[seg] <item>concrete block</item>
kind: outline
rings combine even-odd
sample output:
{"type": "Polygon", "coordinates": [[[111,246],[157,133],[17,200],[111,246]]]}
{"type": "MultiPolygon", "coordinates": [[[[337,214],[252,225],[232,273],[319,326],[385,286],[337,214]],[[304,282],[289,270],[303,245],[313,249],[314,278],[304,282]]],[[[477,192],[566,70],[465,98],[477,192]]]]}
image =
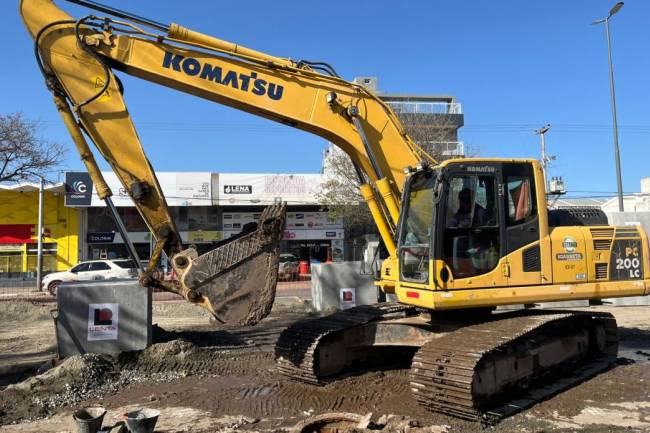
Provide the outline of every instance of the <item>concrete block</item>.
{"type": "Polygon", "coordinates": [[[325,310],[331,307],[342,308],[358,305],[364,305],[378,303],[378,290],[374,283],[372,276],[362,275],[360,273],[361,262],[356,261],[354,262],[345,262],[314,264],[311,267],[311,288],[312,300],[315,310],[320,311],[325,310]],[[347,301],[342,303],[341,296],[341,289],[353,289],[354,295],[353,302],[347,301]]]}
{"type": "Polygon", "coordinates": [[[57,299],[58,309],[57,332],[59,353],[61,357],[87,353],[116,353],[143,349],[151,345],[152,333],[152,289],[141,287],[136,280],[109,280],[107,281],[96,281],[64,283],[58,288],[57,299]]]}
{"type": "Polygon", "coordinates": [[[629,225],[640,226],[643,228],[646,233],[650,233],[650,212],[645,211],[635,212],[631,212],[606,212],[608,219],[610,225],[621,226],[629,225]]]}
{"type": "Polygon", "coordinates": [[[589,300],[572,300],[568,301],[564,301],[550,302],[538,303],[539,307],[544,309],[565,308],[574,308],[589,307],[589,300]]]}
{"type": "Polygon", "coordinates": [[[614,298],[607,298],[602,300],[603,303],[612,305],[617,306],[646,306],[650,305],[650,295],[645,296],[628,297],[614,298]]]}
{"type": "Polygon", "coordinates": [[[524,304],[514,304],[510,305],[503,305],[497,306],[496,310],[499,311],[506,311],[519,310],[526,309],[526,305],[524,304]]]}

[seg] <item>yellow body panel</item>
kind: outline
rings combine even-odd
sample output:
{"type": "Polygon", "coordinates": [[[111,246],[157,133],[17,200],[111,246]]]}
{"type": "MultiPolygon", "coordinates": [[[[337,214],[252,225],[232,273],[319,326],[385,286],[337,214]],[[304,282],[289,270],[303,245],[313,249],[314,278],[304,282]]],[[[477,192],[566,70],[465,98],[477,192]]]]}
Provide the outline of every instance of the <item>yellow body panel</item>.
{"type": "Polygon", "coordinates": [[[596,299],[646,295],[650,294],[650,280],[634,281],[589,283],[559,285],[531,286],[522,287],[486,288],[453,291],[417,289],[404,287],[398,287],[394,290],[400,302],[434,310],[488,307],[503,305],[522,304],[529,304],[543,302],[589,299],[596,299]],[[406,292],[417,292],[419,297],[408,296],[406,292]]]}
{"type": "MultiPolygon", "coordinates": [[[[597,299],[650,294],[650,254],[647,235],[640,227],[576,226],[548,227],[548,214],[545,206],[538,206],[539,227],[540,239],[522,247],[501,258],[492,270],[484,274],[468,278],[454,279],[451,271],[443,260],[431,260],[429,268],[430,279],[427,285],[400,281],[398,259],[386,261],[384,267],[392,269],[388,275],[382,269],[382,281],[378,282],[379,287],[392,287],[400,302],[430,309],[447,309],[489,307],[501,305],[584,299],[597,299]],[[612,263],[612,248],[616,240],[638,240],[640,251],[628,251],[627,262],[632,263],[635,257],[643,257],[639,264],[645,279],[610,281],[609,267],[612,263]],[[540,272],[525,272],[523,268],[523,254],[525,250],[536,245],[540,248],[540,272]],[[451,276],[446,283],[442,283],[441,272],[444,268],[451,276]],[[597,265],[605,273],[598,276],[596,270],[597,265]]],[[[546,195],[541,167],[537,160],[500,158],[470,158],[461,160],[446,160],[436,168],[448,167],[456,163],[515,162],[532,164],[535,175],[535,192],[538,203],[546,203],[546,195]]],[[[624,268],[626,256],[618,262],[622,272],[632,272],[624,268]]]]}
{"type": "MultiPolygon", "coordinates": [[[[547,249],[552,259],[552,273],[544,278],[549,283],[531,282],[529,276],[521,268],[523,250],[536,244],[532,243],[500,259],[494,270],[480,276],[463,279],[436,286],[433,278],[429,285],[398,281],[398,263],[391,264],[391,275],[395,277],[395,292],[400,302],[430,309],[448,309],[489,307],[502,305],[587,299],[596,299],[650,295],[650,259],[647,236],[641,228],[600,226],[588,227],[553,227],[550,235],[540,241],[542,257],[547,249]],[[626,259],[633,264],[634,257],[640,257],[639,266],[646,278],[610,281],[609,269],[606,274],[597,275],[596,266],[608,266],[619,264],[622,272],[629,273],[635,270],[625,268],[626,259]],[[613,243],[617,241],[637,240],[641,246],[640,252],[630,248],[623,249],[626,255],[612,259],[613,243]],[[501,272],[504,266],[509,266],[510,274],[508,278],[501,272]]],[[[443,261],[430,262],[430,276],[435,266],[439,270],[446,266],[443,261]]]]}

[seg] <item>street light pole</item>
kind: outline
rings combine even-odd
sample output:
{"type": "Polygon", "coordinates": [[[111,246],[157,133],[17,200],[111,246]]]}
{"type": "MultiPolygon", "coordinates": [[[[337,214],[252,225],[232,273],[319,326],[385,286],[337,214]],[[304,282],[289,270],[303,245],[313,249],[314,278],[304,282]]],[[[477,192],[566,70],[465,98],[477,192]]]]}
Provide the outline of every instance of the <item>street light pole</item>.
{"type": "Polygon", "coordinates": [[[44,185],[44,181],[43,177],[40,177],[38,204],[37,246],[37,261],[36,278],[37,290],[41,290],[42,283],[43,251],[43,224],[44,212],[43,207],[44,185]]]}
{"type": "Polygon", "coordinates": [[[617,116],[614,81],[613,63],[612,59],[611,42],[611,36],[609,26],[609,19],[623,7],[624,3],[622,2],[618,2],[613,6],[608,15],[608,16],[603,19],[595,21],[591,24],[597,24],[604,23],[605,25],[607,42],[609,69],[610,91],[613,127],[616,170],[617,180],[618,202],[620,212],[624,212],[624,206],[622,182],[620,156],[618,137],[617,116]]]}

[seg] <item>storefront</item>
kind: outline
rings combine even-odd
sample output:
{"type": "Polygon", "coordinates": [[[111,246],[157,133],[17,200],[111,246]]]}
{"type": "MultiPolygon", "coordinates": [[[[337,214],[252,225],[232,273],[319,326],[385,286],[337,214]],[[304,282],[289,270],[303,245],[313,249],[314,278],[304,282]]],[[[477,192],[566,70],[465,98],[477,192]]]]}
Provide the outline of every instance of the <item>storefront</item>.
{"type": "MultiPolygon", "coordinates": [[[[0,185],[0,278],[18,278],[35,276],[37,263],[38,193],[39,186],[34,184],[0,185]]],[[[45,186],[43,202],[43,269],[44,273],[67,269],[76,264],[78,260],[78,239],[79,227],[78,210],[64,207],[65,190],[63,184],[45,186]]]]}
{"type": "Polygon", "coordinates": [[[287,203],[287,218],[286,227],[281,244],[281,252],[294,254],[299,260],[305,260],[322,262],[330,260],[341,260],[344,256],[344,231],[341,221],[331,221],[318,203],[318,197],[323,179],[322,174],[234,174],[224,173],[219,175],[219,185],[217,201],[222,210],[222,225],[225,238],[240,232],[245,223],[256,221],[265,206],[283,202],[287,203]]]}
{"type": "MultiPolygon", "coordinates": [[[[318,205],[317,197],[322,180],[321,174],[234,174],[163,172],[157,174],[173,218],[185,246],[194,245],[201,254],[211,249],[217,242],[240,232],[245,223],[257,221],[265,207],[275,203],[286,202],[288,211],[286,228],[281,245],[281,251],[292,253],[302,260],[318,261],[337,260],[344,258],[344,230],[340,221],[330,221],[327,214],[318,205]]],[[[82,259],[113,259],[127,256],[127,250],[108,209],[95,193],[91,181],[86,179],[88,197],[72,205],[81,206],[81,234],[80,238],[82,259]]],[[[148,260],[154,245],[145,223],[113,173],[107,171],[104,175],[109,186],[114,193],[113,200],[141,260],[148,260]]]]}
{"type": "MultiPolygon", "coordinates": [[[[157,176],[171,213],[184,244],[196,246],[200,252],[209,250],[213,244],[222,238],[217,208],[213,204],[212,192],[216,179],[216,175],[208,172],[159,172],[157,176]]],[[[82,260],[125,258],[128,254],[126,247],[109,210],[97,195],[90,179],[83,180],[88,186],[86,190],[87,200],[80,200],[70,205],[80,207],[82,216],[81,221],[81,244],[82,260]]],[[[114,194],[112,198],[114,203],[141,260],[148,260],[154,246],[152,238],[146,224],[114,173],[110,172],[103,172],[104,178],[114,194]]],[[[72,172],[66,174],[68,179],[75,179],[79,175],[84,173],[72,172]]]]}
{"type": "MultiPolygon", "coordinates": [[[[219,227],[218,208],[206,206],[189,206],[187,207],[169,207],[184,244],[188,245],[193,244],[201,252],[208,251],[213,244],[222,239],[222,233],[219,227]]],[[[110,259],[124,257],[128,254],[122,238],[108,209],[104,207],[92,207],[85,210],[86,230],[85,239],[87,259],[110,259]]],[[[134,245],[141,260],[148,260],[154,245],[150,234],[144,221],[135,207],[119,207],[118,212],[124,222],[131,241],[134,245]]]]}
{"type": "MultiPolygon", "coordinates": [[[[344,231],[340,221],[333,221],[328,218],[327,212],[318,211],[318,206],[306,206],[288,206],[286,225],[281,244],[281,252],[294,254],[300,260],[306,260],[314,262],[337,261],[343,259],[343,247],[344,231]]],[[[261,214],[262,208],[246,212],[222,210],[222,221],[223,233],[226,238],[239,233],[244,225],[251,222],[257,222],[261,214]]]]}

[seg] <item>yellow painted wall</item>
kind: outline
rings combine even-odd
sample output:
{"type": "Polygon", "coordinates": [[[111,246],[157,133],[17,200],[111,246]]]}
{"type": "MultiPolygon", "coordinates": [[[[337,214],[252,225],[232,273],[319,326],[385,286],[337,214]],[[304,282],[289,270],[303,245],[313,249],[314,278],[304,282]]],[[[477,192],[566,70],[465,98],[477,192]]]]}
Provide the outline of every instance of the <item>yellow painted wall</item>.
{"type": "MultiPolygon", "coordinates": [[[[44,237],[44,243],[57,243],[56,270],[67,270],[78,262],[79,211],[75,208],[65,208],[64,203],[64,193],[44,192],[44,230],[49,236],[44,237]]],[[[38,223],[38,191],[20,192],[4,190],[0,190],[0,224],[34,224],[34,235],[32,239],[36,240],[36,234],[38,223]]],[[[36,243],[28,245],[22,245],[22,272],[33,271],[35,267],[36,259],[35,255],[27,255],[28,248],[36,248],[36,243]]],[[[0,247],[0,257],[3,252],[0,247]]]]}

